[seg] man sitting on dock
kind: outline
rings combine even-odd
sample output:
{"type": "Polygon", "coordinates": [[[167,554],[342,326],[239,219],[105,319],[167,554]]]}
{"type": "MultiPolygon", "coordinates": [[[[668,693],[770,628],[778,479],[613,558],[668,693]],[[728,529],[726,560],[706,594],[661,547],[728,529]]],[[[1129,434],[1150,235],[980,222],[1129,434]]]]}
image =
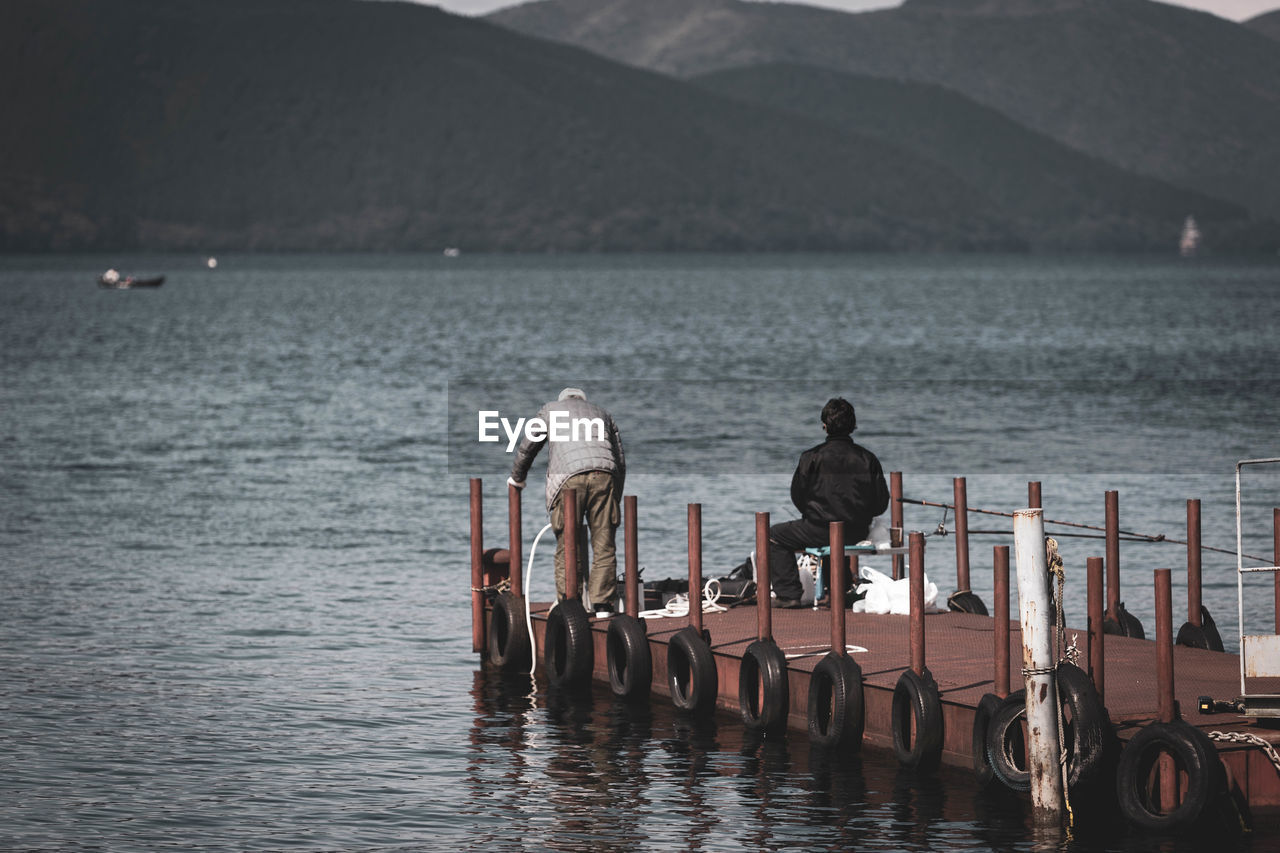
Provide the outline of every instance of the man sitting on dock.
{"type": "MultiPolygon", "coordinates": [[[[590,534],[592,559],[587,586],[588,596],[598,618],[611,616],[616,598],[616,529],[620,521],[620,503],[625,477],[625,461],[619,432],[610,414],[602,408],[587,401],[581,389],[570,387],[562,390],[556,401],[545,403],[534,419],[554,427],[537,438],[531,438],[528,430],[518,449],[508,483],[522,489],[531,464],[545,443],[550,445],[546,476],[546,501],[557,543],[555,555],[555,573],[558,601],[566,597],[566,560],[563,534],[566,528],[579,531],[582,519],[564,519],[563,494],[568,490],[575,490],[578,514],[585,517],[590,534]],[[575,424],[563,437],[556,434],[554,424],[575,424]]],[[[585,561],[585,543],[580,543],[578,551],[580,565],[585,561]]],[[[587,572],[579,569],[580,583],[587,578],[587,572]]]]}
{"type": "MultiPolygon", "coordinates": [[[[871,451],[853,442],[850,435],[857,428],[854,406],[841,397],[828,400],[820,415],[827,439],[802,454],[791,484],[791,499],[801,514],[800,519],[774,524],[769,529],[769,560],[776,606],[783,608],[800,608],[803,588],[799,577],[795,552],[804,548],[828,546],[829,521],[845,522],[845,542],[857,542],[867,537],[872,519],[885,511],[889,502],[889,492],[879,460],[871,451]]],[[[844,576],[833,571],[833,583],[844,576]]],[[[833,566],[838,565],[837,555],[833,555],[833,566]]]]}

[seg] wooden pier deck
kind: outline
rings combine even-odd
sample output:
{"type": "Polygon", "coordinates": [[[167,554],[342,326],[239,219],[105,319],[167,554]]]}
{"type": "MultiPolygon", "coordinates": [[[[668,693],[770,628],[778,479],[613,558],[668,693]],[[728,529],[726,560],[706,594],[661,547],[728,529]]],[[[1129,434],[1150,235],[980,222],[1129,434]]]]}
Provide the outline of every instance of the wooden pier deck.
{"type": "MultiPolygon", "coordinates": [[[[1201,740],[1149,725],[1177,718],[1207,734],[1225,771],[1227,789],[1239,810],[1274,834],[1280,827],[1280,720],[1248,718],[1233,712],[1202,714],[1198,697],[1230,702],[1240,695],[1239,655],[1173,645],[1170,569],[1156,570],[1156,630],[1162,642],[1112,635],[1102,636],[1103,557],[1088,559],[1089,623],[1095,627],[1096,647],[1087,628],[1067,627],[1064,638],[1079,649],[1078,666],[1092,677],[1091,658],[1104,681],[1097,686],[1115,735],[1123,744],[1147,730],[1135,748],[1124,752],[1117,778],[1124,780],[1123,793],[1146,802],[1125,806],[1132,820],[1166,828],[1187,816],[1171,814],[1185,795],[1197,811],[1207,806],[1206,791],[1221,784],[1217,768],[1205,768],[1201,740]],[[1188,792],[1193,765],[1201,783],[1195,797],[1188,792]],[[1173,758],[1165,749],[1184,750],[1184,758],[1173,758]],[[1162,754],[1153,759],[1152,742],[1162,754]]],[[[984,695],[997,692],[996,661],[1008,661],[1013,671],[999,680],[1021,689],[1022,634],[1017,620],[1009,622],[1007,654],[996,654],[997,619],[965,612],[923,613],[924,535],[911,533],[910,556],[913,616],[843,612],[844,641],[862,670],[862,745],[891,749],[894,745],[894,695],[899,679],[923,646],[925,664],[935,683],[941,711],[941,762],[960,768],[975,768],[974,722],[984,695]]],[[[651,701],[673,701],[666,665],[673,642],[688,650],[688,635],[673,639],[690,626],[704,630],[718,679],[715,709],[741,721],[739,693],[743,656],[767,623],[774,643],[787,655],[788,730],[809,737],[809,689],[813,674],[841,630],[829,607],[775,610],[765,615],[749,604],[724,611],[644,620],[652,666],[651,701]]],[[[497,643],[512,635],[515,606],[522,610],[519,489],[508,486],[509,549],[482,549],[481,481],[471,480],[473,645],[484,652],[492,597],[503,587],[504,626],[497,643]]],[[[1119,535],[1115,492],[1107,492],[1105,613],[1119,614],[1119,535]]],[[[1188,500],[1188,609],[1200,612],[1199,501],[1188,500]]],[[[969,589],[967,518],[963,478],[956,478],[956,587],[969,589]]],[[[594,680],[609,684],[608,618],[589,621],[594,680]]],[[[701,507],[689,504],[689,589],[701,589],[701,507]]],[[[637,598],[635,497],[626,497],[626,575],[630,601],[637,598]]],[[[535,661],[543,666],[550,604],[530,605],[535,661]]],[[[1000,597],[1009,589],[1008,547],[997,548],[995,589],[1000,597]]],[[[891,474],[893,530],[901,531],[901,477],[891,474]]],[[[1280,678],[1251,680],[1249,695],[1280,695],[1280,678]]],[[[756,553],[767,553],[768,514],[756,513],[756,553]]],[[[832,523],[832,552],[843,552],[843,527],[832,523]]],[[[1280,511],[1275,510],[1275,562],[1280,565],[1280,511]]],[[[572,537],[566,547],[570,576],[576,562],[572,537]]],[[[1039,507],[1039,483],[1028,484],[1032,506],[1039,507]]],[[[1276,579],[1277,623],[1280,627],[1280,574],[1276,579]]],[[[681,651],[682,670],[691,664],[685,651],[681,651]]],[[[570,493],[565,511],[575,514],[570,493]]],[[[909,550],[895,541],[894,554],[909,550]]]]}

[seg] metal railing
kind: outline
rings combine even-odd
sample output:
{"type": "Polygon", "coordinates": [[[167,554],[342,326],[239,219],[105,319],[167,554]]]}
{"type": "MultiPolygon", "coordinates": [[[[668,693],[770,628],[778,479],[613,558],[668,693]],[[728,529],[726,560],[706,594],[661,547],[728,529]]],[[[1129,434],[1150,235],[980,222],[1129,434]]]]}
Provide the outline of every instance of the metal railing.
{"type": "Polygon", "coordinates": [[[1246,673],[1251,677],[1267,677],[1280,676],[1280,634],[1252,635],[1245,634],[1243,585],[1244,575],[1252,573],[1277,573],[1280,569],[1278,565],[1247,567],[1243,566],[1242,501],[1241,470],[1244,466],[1280,463],[1280,458],[1242,460],[1236,463],[1235,472],[1238,620],[1240,659],[1240,680],[1241,702],[1248,708],[1250,699],[1264,699],[1269,711],[1266,716],[1280,716],[1280,696],[1248,696],[1246,689],[1246,673]],[[1261,666],[1249,664],[1251,649],[1255,658],[1263,657],[1261,666]]]}

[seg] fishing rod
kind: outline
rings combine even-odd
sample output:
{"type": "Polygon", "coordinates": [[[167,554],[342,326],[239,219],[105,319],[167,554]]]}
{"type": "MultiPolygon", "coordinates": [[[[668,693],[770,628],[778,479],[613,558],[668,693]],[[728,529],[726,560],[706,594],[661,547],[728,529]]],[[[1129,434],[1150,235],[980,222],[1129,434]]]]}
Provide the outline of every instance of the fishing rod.
{"type": "MultiPolygon", "coordinates": [[[[1164,542],[1173,544],[1190,545],[1187,541],[1168,537],[1163,534],[1154,535],[1119,529],[1116,533],[1121,537],[1120,541],[1151,542],[1149,543],[1164,542]]],[[[1074,522],[1044,519],[1044,523],[1105,532],[1105,527],[1074,522]]],[[[900,502],[950,510],[954,510],[956,505],[901,497],[900,502]]],[[[1011,518],[1015,517],[1013,513],[977,508],[968,506],[967,512],[1011,518]]],[[[1093,536],[1086,534],[1075,534],[1060,532],[1054,536],[1082,538],[1105,538],[1105,536],[1093,536]]],[[[1234,555],[1237,551],[1201,545],[1202,550],[1234,555]]],[[[1013,535],[1009,531],[969,530],[973,534],[1013,535]]],[[[1242,557],[1268,564],[1268,559],[1248,554],[1241,554],[1242,557]]]]}
{"type": "MultiPolygon", "coordinates": [[[[1106,539],[1105,534],[1060,532],[1054,531],[1051,535],[1056,538],[1106,539]]],[[[967,531],[970,535],[1002,535],[1011,536],[1015,534],[1012,530],[971,529],[967,531]]],[[[1149,542],[1156,541],[1145,537],[1127,536],[1120,536],[1118,541],[1133,542],[1149,542]]],[[[954,529],[948,532],[954,534],[954,529]]]]}

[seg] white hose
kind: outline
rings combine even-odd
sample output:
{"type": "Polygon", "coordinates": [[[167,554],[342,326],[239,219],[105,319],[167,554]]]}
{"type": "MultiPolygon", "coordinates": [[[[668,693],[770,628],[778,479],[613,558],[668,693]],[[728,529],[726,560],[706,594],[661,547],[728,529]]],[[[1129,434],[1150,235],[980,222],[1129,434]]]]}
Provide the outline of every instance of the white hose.
{"type": "Polygon", "coordinates": [[[526,625],[530,642],[531,658],[531,666],[529,672],[531,676],[535,673],[537,660],[535,639],[531,621],[529,585],[531,578],[533,562],[537,546],[543,535],[552,528],[549,522],[538,533],[531,547],[528,562],[526,566],[524,588],[526,625]]]}
{"type": "MultiPolygon", "coordinates": [[[[806,649],[819,649],[815,651],[792,653],[784,653],[785,659],[790,660],[801,658],[811,657],[828,654],[830,651],[830,647],[824,645],[820,647],[816,646],[798,646],[789,648],[806,649]]],[[[857,645],[846,644],[846,653],[850,654],[863,653],[868,652],[868,649],[857,645]]]]}

